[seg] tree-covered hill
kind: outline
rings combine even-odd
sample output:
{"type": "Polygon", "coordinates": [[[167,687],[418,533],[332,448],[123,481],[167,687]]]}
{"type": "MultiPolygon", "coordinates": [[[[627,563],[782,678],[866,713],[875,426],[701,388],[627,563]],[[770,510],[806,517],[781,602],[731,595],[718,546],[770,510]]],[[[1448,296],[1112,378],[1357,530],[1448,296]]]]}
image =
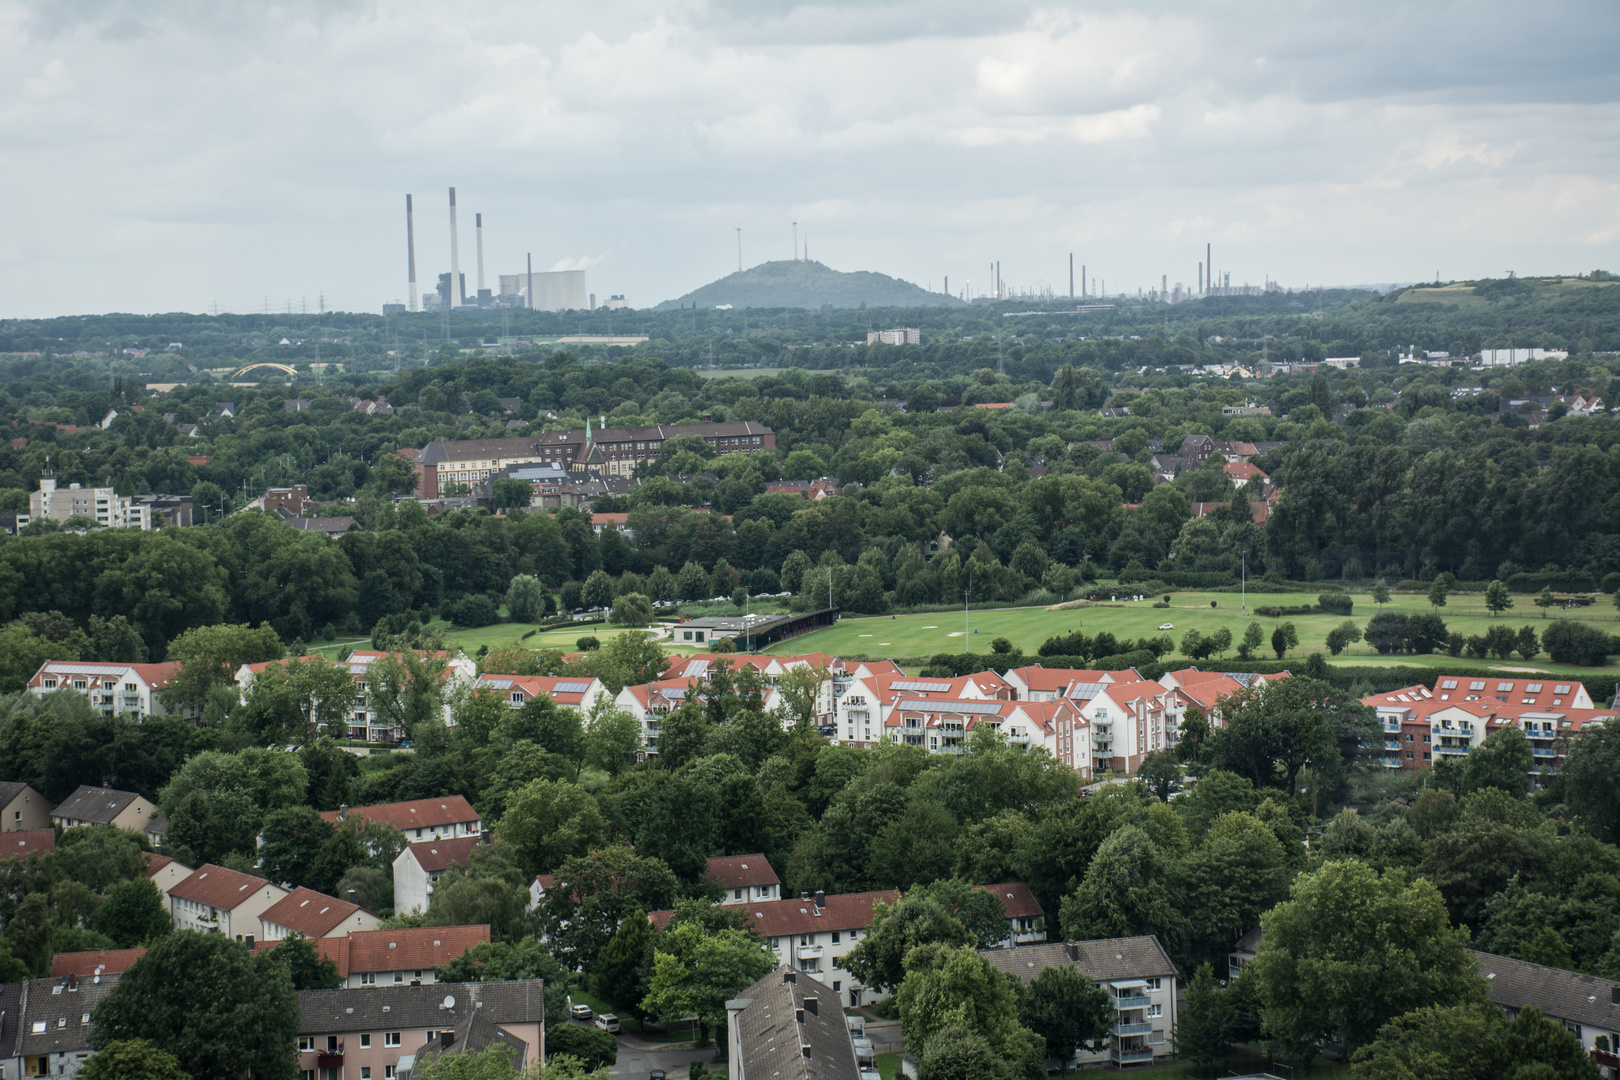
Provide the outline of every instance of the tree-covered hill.
{"type": "Polygon", "coordinates": [[[737,308],[856,308],[937,306],[964,306],[962,302],[947,294],[931,292],[910,283],[880,273],[836,271],[817,261],[770,261],[723,278],[659,305],[657,311],[688,307],[711,308],[727,305],[737,308]]]}

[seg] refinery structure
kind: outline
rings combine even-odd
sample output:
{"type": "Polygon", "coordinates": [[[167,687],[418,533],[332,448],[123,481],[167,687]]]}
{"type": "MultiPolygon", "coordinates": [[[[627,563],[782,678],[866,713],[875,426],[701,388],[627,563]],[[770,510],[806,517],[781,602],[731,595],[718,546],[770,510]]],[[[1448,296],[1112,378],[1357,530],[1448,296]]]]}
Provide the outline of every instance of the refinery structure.
{"type": "Polygon", "coordinates": [[[456,188],[448,188],[450,268],[438,274],[434,288],[419,292],[416,261],[414,202],[412,194],[406,194],[407,302],[383,305],[384,315],[423,311],[432,312],[499,307],[549,311],[594,309],[594,298],[587,290],[585,270],[533,271],[531,255],[524,273],[499,275],[499,292],[487,287],[482,212],[475,213],[476,288],[469,296],[465,274],[460,268],[456,188]]]}

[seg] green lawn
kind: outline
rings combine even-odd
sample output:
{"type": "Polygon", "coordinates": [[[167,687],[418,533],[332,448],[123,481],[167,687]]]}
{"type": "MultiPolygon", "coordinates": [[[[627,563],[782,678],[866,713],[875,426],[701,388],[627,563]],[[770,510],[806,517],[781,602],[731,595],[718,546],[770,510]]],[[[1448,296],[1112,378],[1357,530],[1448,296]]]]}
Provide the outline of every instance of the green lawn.
{"type": "Polygon", "coordinates": [[[647,1029],[627,1011],[621,1011],[609,1003],[583,989],[576,987],[571,989],[570,995],[574,1003],[588,1005],[598,1014],[609,1012],[618,1016],[622,1030],[647,1041],[670,1043],[684,1043],[693,1041],[695,1035],[690,1032],[666,1032],[655,1029],[647,1029]]]}
{"type": "MultiPolygon", "coordinates": [[[[816,652],[881,656],[925,656],[940,652],[991,652],[991,640],[1002,635],[1031,657],[1049,636],[1081,629],[1090,636],[1106,629],[1120,638],[1156,637],[1160,623],[1172,623],[1171,635],[1178,641],[1193,626],[1208,635],[1224,625],[1239,640],[1249,622],[1259,622],[1265,634],[1264,659],[1276,658],[1269,647],[1270,632],[1282,620],[1294,623],[1301,642],[1287,659],[1300,660],[1316,650],[1326,654],[1325,635],[1344,618],[1332,615],[1296,616],[1281,620],[1252,615],[1254,606],[1314,604],[1315,594],[1270,594],[1251,591],[1246,598],[1251,615],[1241,614],[1239,593],[1175,592],[1169,609],[1154,608],[1150,601],[1086,604],[1071,609],[1015,608],[971,611],[965,618],[961,611],[911,615],[866,617],[846,616],[835,626],[791,639],[766,651],[778,654],[816,652]]],[[[1486,613],[1482,594],[1454,594],[1440,613],[1449,628],[1467,635],[1481,634],[1493,623],[1541,628],[1548,624],[1529,596],[1514,596],[1515,607],[1493,619],[1486,613]]],[[[1578,674],[1595,670],[1548,663],[1544,654],[1535,661],[1485,661],[1445,656],[1384,656],[1360,642],[1336,661],[1356,665],[1409,664],[1442,668],[1490,664],[1504,668],[1523,667],[1554,673],[1578,674]]],[[[1609,633],[1620,632],[1620,614],[1604,595],[1593,606],[1556,612],[1557,616],[1595,623],[1609,633]]],[[[1421,614],[1431,610],[1424,596],[1396,594],[1387,609],[1421,614]]],[[[1368,594],[1354,594],[1353,621],[1362,626],[1378,611],[1368,594]]]]}
{"type": "Polygon", "coordinates": [[[1147,1074],[1157,1078],[1173,1077],[1196,1078],[1216,1078],[1248,1073],[1268,1072],[1281,1077],[1290,1077],[1299,1080],[1347,1080],[1352,1074],[1347,1067],[1320,1062],[1304,1067],[1292,1067],[1271,1061],[1265,1054],[1245,1048],[1237,1048],[1235,1052],[1217,1061],[1200,1064],[1184,1064],[1146,1070],[1147,1074]]]}

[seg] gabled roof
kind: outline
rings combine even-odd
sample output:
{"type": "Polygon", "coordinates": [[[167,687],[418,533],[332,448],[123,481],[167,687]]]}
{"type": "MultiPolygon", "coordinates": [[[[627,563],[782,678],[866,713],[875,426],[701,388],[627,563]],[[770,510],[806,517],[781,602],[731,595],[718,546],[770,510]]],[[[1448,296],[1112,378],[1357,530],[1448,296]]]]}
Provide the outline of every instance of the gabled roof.
{"type": "Polygon", "coordinates": [[[1493,954],[1469,950],[1488,986],[1492,1001],[1500,1007],[1516,1010],[1535,1005],[1548,1019],[1575,1023],[1609,1032],[1620,1031],[1620,1004],[1616,1003],[1620,982],[1531,963],[1493,954]]]}
{"type": "Polygon", "coordinates": [[[727,1003],[736,1023],[740,1073],[772,1080],[859,1080],[861,1073],[838,994],[808,975],[779,966],[727,1003]]]}
{"type": "Polygon", "coordinates": [[[81,979],[92,978],[96,975],[117,975],[125,971],[137,960],[146,955],[146,947],[126,949],[55,953],[52,959],[51,978],[57,978],[72,975],[81,979]]]}
{"type": "Polygon", "coordinates": [[[362,909],[356,904],[320,893],[300,885],[261,913],[260,919],[313,939],[323,938],[350,916],[362,909]]]}
{"type": "Polygon", "coordinates": [[[716,882],[724,888],[749,888],[768,885],[780,885],[780,879],[763,854],[713,857],[708,859],[708,867],[704,876],[716,882]]]}
{"type": "Polygon", "coordinates": [[[105,975],[99,978],[78,979],[71,976],[61,979],[30,980],[26,985],[26,1005],[22,1012],[16,1056],[40,1056],[89,1050],[89,1037],[93,1027],[86,1019],[117,983],[118,975],[105,975]]]}
{"type": "Polygon", "coordinates": [[[53,810],[51,816],[108,825],[133,803],[143,798],[137,793],[82,785],[53,810]]]}
{"type": "MultiPolygon", "coordinates": [[[[874,903],[892,904],[900,894],[892,890],[861,893],[828,895],[824,899],[824,906],[818,908],[814,899],[793,898],[770,901],[755,901],[738,907],[749,923],[763,935],[768,937],[837,930],[864,929],[872,924],[874,903]]],[[[667,924],[673,911],[652,912],[649,918],[660,928],[667,924]]]]}
{"type": "MultiPolygon", "coordinates": [[[[33,791],[29,784],[22,782],[0,782],[0,807],[7,805],[15,799],[26,792],[33,791]]],[[[35,796],[39,794],[34,792],[35,796]]]]}
{"type": "Polygon", "coordinates": [[[1048,967],[1072,965],[1097,982],[1154,977],[1175,977],[1176,969],[1154,935],[1078,942],[1046,943],[1007,949],[980,950],[980,955],[998,970],[1014,975],[1027,984],[1048,967]]]}
{"type": "Polygon", "coordinates": [[[261,878],[209,863],[199,868],[170,891],[170,895],[230,912],[261,889],[274,890],[274,894],[285,895],[285,890],[261,878]]]}
{"type": "Polygon", "coordinates": [[[1037,665],[1009,670],[1006,675],[1009,680],[1015,677],[1032,692],[1052,693],[1069,696],[1066,692],[1072,684],[1105,684],[1117,681],[1119,673],[1098,670],[1058,668],[1050,669],[1037,665]]]}
{"type": "Polygon", "coordinates": [[[471,851],[482,843],[482,835],[474,835],[441,840],[425,841],[409,844],[405,849],[424,871],[431,872],[443,871],[452,865],[466,865],[471,851]]]}
{"type": "Polygon", "coordinates": [[[47,853],[55,850],[55,830],[50,828],[33,830],[23,830],[0,833],[0,859],[11,858],[22,858],[33,853],[47,853]]]}
{"type": "Polygon", "coordinates": [[[1566,676],[1538,676],[1528,678],[1445,676],[1438,679],[1433,692],[1439,700],[1451,702],[1470,700],[1486,701],[1492,704],[1529,705],[1550,707],[1593,708],[1593,703],[1580,680],[1566,676]]]}
{"type": "MultiPolygon", "coordinates": [[[[348,809],[347,814],[364,820],[393,826],[402,830],[435,827],[480,821],[480,815],[462,795],[452,795],[442,797],[348,809]]],[[[343,820],[344,811],[323,811],[321,817],[328,822],[343,820]]]]}
{"type": "Polygon", "coordinates": [[[1005,913],[1008,918],[1022,918],[1043,916],[1045,912],[1027,885],[1022,883],[1008,883],[995,885],[982,886],[981,888],[996,895],[1002,900],[1005,913]]]}
{"type": "Polygon", "coordinates": [[[388,930],[353,931],[343,939],[347,941],[349,970],[360,972],[424,969],[449,963],[475,945],[490,942],[490,927],[486,924],[460,926],[426,927],[388,930]]]}
{"type": "Polygon", "coordinates": [[[599,682],[591,676],[527,676],[496,674],[482,674],[476,681],[475,686],[493,689],[506,694],[520,693],[526,701],[543,695],[550,697],[556,704],[568,706],[579,706],[593,687],[601,689],[599,682]]]}
{"type": "Polygon", "coordinates": [[[463,983],[438,983],[414,987],[407,984],[328,990],[299,990],[299,1033],[316,1035],[391,1030],[426,1029],[443,1030],[453,1027],[471,1013],[480,1010],[495,1024],[540,1024],[544,1018],[542,983],[541,979],[463,983]],[[453,998],[454,1004],[446,1007],[446,1000],[453,998]]]}

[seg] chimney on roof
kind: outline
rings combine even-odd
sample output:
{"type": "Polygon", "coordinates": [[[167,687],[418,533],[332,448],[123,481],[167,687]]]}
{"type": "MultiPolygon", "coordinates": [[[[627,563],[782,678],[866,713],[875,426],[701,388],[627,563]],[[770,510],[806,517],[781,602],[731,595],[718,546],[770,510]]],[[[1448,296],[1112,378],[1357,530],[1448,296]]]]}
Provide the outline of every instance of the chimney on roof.
{"type": "Polygon", "coordinates": [[[1073,942],[1066,942],[1064,945],[1065,952],[1071,962],[1079,962],[1080,958],[1078,944],[1073,942]]]}
{"type": "Polygon", "coordinates": [[[824,890],[817,890],[815,894],[815,906],[819,909],[825,908],[826,894],[824,890]]]}
{"type": "Polygon", "coordinates": [[[352,904],[357,903],[357,890],[350,888],[352,889],[347,890],[346,897],[347,901],[352,904]]]}
{"type": "Polygon", "coordinates": [[[346,820],[349,809],[346,803],[345,804],[341,804],[338,810],[338,820],[341,821],[346,820]]]}

